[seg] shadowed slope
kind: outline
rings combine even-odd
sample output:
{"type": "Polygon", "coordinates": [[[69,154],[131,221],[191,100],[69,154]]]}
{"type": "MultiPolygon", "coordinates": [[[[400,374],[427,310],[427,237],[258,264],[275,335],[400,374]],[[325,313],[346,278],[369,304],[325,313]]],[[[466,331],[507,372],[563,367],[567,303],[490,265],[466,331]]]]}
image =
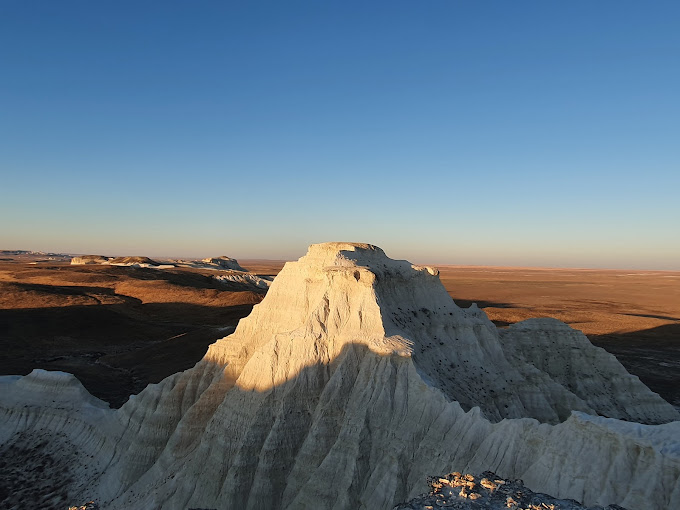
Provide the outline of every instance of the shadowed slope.
{"type": "Polygon", "coordinates": [[[680,409],[680,349],[678,345],[680,338],[680,323],[659,326],[640,331],[599,335],[590,337],[593,343],[614,354],[629,371],[638,375],[643,382],[651,387],[678,409],[680,409]]]}
{"type": "Polygon", "coordinates": [[[9,411],[3,401],[3,423],[14,425],[13,433],[0,437],[6,448],[57,436],[58,442],[45,444],[74,454],[69,470],[71,502],[98,498],[105,508],[120,509],[136,506],[152,509],[219,508],[312,508],[385,509],[424,491],[426,477],[433,471],[492,469],[503,477],[524,479],[529,488],[594,504],[616,502],[632,509],[671,508],[678,503],[680,464],[677,453],[662,453],[665,444],[680,433],[677,423],[660,426],[643,426],[577,414],[557,426],[541,425],[532,419],[504,420],[495,424],[483,418],[477,407],[467,413],[423,382],[407,356],[378,354],[361,344],[349,344],[330,362],[305,366],[291,379],[260,391],[227,376],[224,367],[208,361],[146,389],[114,414],[55,386],[52,406],[45,405],[43,384],[54,386],[55,379],[43,380],[44,372],[30,375],[21,389],[4,387],[22,404],[9,411]],[[30,398],[39,392],[41,401],[30,398]]]}
{"type": "Polygon", "coordinates": [[[253,304],[261,301],[265,292],[248,285],[219,281],[191,270],[161,271],[128,267],[54,264],[39,266],[13,263],[0,265],[0,374],[27,374],[34,368],[65,371],[77,375],[89,391],[117,407],[123,404],[132,393],[138,393],[150,382],[155,383],[178,371],[190,368],[205,354],[208,345],[233,330],[239,320],[250,312],[253,304]]]}

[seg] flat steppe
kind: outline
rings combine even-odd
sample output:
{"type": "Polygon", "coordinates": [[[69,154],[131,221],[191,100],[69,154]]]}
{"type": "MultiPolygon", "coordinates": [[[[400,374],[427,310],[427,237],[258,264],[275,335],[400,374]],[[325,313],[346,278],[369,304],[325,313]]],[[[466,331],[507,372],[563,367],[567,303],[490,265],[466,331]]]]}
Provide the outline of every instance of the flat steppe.
{"type": "MultiPolygon", "coordinates": [[[[0,374],[26,374],[35,367],[75,373],[91,393],[119,407],[129,396],[175,372],[189,368],[203,356],[209,344],[231,332],[235,326],[265,294],[212,280],[213,271],[183,268],[162,270],[112,266],[72,266],[65,262],[23,256],[0,261],[0,374]]],[[[465,308],[475,301],[500,328],[531,317],[555,317],[586,333],[592,342],[614,354],[628,370],[669,401],[680,408],[680,272],[481,267],[437,265],[442,282],[456,303],[465,308]]],[[[238,260],[243,267],[258,275],[276,275],[285,262],[264,260],[238,260]]]]}
{"type": "Polygon", "coordinates": [[[91,393],[115,406],[121,406],[131,394],[140,392],[147,384],[159,382],[168,375],[192,367],[205,353],[208,345],[232,332],[240,318],[248,315],[254,305],[264,297],[264,292],[233,284],[220,282],[214,279],[215,271],[191,269],[153,269],[99,265],[72,265],[68,262],[17,257],[13,260],[0,260],[0,374],[26,374],[36,368],[74,373],[91,393]]]}
{"type": "Polygon", "coordinates": [[[674,405],[680,408],[680,272],[660,271],[517,268],[438,266],[442,282],[449,293],[460,306],[467,306],[471,302],[477,302],[500,328],[531,317],[554,317],[585,333],[592,343],[614,354],[630,373],[637,375],[649,387],[674,405]]]}

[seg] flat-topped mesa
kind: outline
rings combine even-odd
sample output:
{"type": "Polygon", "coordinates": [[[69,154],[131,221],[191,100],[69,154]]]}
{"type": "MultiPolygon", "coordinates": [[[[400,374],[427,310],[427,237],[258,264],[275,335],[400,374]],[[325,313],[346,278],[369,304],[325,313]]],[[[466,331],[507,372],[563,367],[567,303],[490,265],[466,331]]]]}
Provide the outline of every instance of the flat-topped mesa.
{"type": "Polygon", "coordinates": [[[227,256],[222,256],[218,257],[211,257],[203,259],[199,262],[207,267],[219,269],[224,270],[229,270],[243,272],[247,272],[244,268],[240,266],[237,260],[227,256]]]}
{"type": "Polygon", "coordinates": [[[368,245],[345,243],[328,243],[311,246],[306,256],[295,262],[288,262],[273,282],[264,300],[256,306],[248,317],[241,320],[234,334],[211,345],[204,359],[210,362],[227,365],[225,375],[242,387],[262,389],[293,379],[306,367],[313,365],[328,365],[340,354],[344,347],[362,345],[377,353],[385,355],[395,354],[408,357],[411,353],[411,343],[403,338],[386,334],[376,290],[376,281],[389,272],[416,273],[407,262],[392,261],[378,248],[368,245]]]}
{"type": "MultiPolygon", "coordinates": [[[[462,309],[455,304],[441,283],[436,270],[389,258],[380,248],[369,244],[336,242],[312,245],[305,256],[296,261],[287,263],[272,284],[266,297],[238,326],[234,334],[213,344],[205,356],[206,361],[224,365],[227,378],[239,386],[262,390],[294,378],[306,367],[313,365],[330,365],[344,349],[362,346],[376,354],[411,359],[423,382],[442,391],[450,400],[459,402],[464,409],[479,407],[492,422],[505,418],[533,417],[543,422],[556,423],[567,419],[573,410],[654,423],[676,420],[677,412],[638,381],[626,389],[627,395],[644,394],[644,402],[654,401],[654,412],[637,409],[634,417],[627,414],[617,415],[616,407],[606,400],[589,401],[581,387],[578,392],[551,376],[549,371],[538,369],[503,346],[496,327],[478,307],[462,309]]],[[[598,377],[607,378],[606,368],[597,371],[598,377]]],[[[612,356],[610,362],[625,371],[612,356]]],[[[596,349],[588,343],[582,349],[596,349]]]]}
{"type": "Polygon", "coordinates": [[[72,258],[70,263],[73,265],[81,265],[102,264],[106,264],[110,261],[110,257],[99,255],[84,255],[82,256],[76,256],[72,258]]]}
{"type": "MultiPolygon", "coordinates": [[[[390,338],[400,334],[383,321],[392,298],[382,299],[381,283],[389,280],[389,286],[403,290],[408,286],[407,281],[415,279],[433,279],[440,286],[435,270],[414,266],[406,261],[391,260],[380,248],[368,244],[354,243],[324,243],[310,246],[307,254],[295,262],[288,262],[273,282],[264,301],[255,306],[250,316],[242,320],[234,334],[212,346],[206,357],[213,361],[220,360],[221,349],[241,337],[254,349],[271,340],[286,335],[301,345],[308,341],[317,344],[332,358],[348,343],[360,343],[381,354],[397,353],[404,356],[411,355],[410,345],[402,338],[390,338]],[[268,331],[271,337],[262,333],[268,331]]],[[[457,309],[449,297],[449,305],[457,309]]],[[[329,360],[308,359],[312,362],[329,360]]]]}
{"type": "Polygon", "coordinates": [[[376,275],[390,275],[401,274],[405,276],[414,271],[426,271],[432,275],[438,274],[436,269],[417,266],[405,260],[394,260],[389,258],[382,249],[374,245],[363,243],[337,242],[314,244],[310,246],[306,255],[299,259],[298,263],[324,268],[341,268],[362,267],[376,275]]]}

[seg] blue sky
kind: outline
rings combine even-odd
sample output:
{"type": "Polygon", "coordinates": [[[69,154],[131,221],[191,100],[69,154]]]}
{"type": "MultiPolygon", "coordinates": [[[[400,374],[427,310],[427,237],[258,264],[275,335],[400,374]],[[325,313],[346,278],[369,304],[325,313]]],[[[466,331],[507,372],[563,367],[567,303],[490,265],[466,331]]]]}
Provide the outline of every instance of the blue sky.
{"type": "Polygon", "coordinates": [[[199,256],[224,254],[239,258],[297,258],[311,242],[354,240],[378,244],[392,257],[434,263],[680,269],[680,2],[581,1],[275,2],[99,2],[3,0],[0,9],[0,248],[49,250],[84,253],[199,256]]]}

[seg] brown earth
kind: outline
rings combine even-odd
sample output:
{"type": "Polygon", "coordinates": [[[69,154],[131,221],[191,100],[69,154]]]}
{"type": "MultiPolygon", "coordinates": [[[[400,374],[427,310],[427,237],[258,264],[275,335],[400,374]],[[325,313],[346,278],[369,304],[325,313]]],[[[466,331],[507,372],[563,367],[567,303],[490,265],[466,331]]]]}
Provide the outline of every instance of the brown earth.
{"type": "Polygon", "coordinates": [[[448,292],[460,306],[467,306],[475,301],[500,328],[531,317],[554,317],[585,333],[594,344],[615,355],[630,373],[638,376],[646,385],[676,406],[680,406],[680,272],[663,271],[559,269],[474,267],[439,266],[441,280],[448,292]]]}
{"type": "Polygon", "coordinates": [[[241,318],[249,314],[253,305],[262,300],[264,293],[236,284],[219,282],[210,277],[216,272],[190,269],[162,270],[100,265],[72,266],[67,262],[27,262],[23,256],[20,261],[0,261],[0,374],[26,374],[35,368],[66,371],[75,374],[92,394],[116,406],[122,405],[129,396],[175,372],[190,368],[205,354],[208,345],[230,333],[241,318]]]}
{"type": "Polygon", "coordinates": [[[257,259],[248,259],[244,260],[239,260],[239,264],[245,269],[256,274],[266,276],[276,276],[283,267],[286,261],[257,259]]]}
{"type": "MultiPolygon", "coordinates": [[[[226,335],[263,295],[252,290],[244,291],[237,285],[227,286],[209,278],[215,271],[184,269],[161,270],[111,266],[70,266],[66,263],[48,261],[32,264],[23,256],[21,262],[0,261],[0,374],[26,374],[34,367],[74,372],[92,393],[118,406],[132,393],[138,393],[148,382],[156,382],[177,371],[187,369],[202,357],[210,343],[226,335]]],[[[615,355],[629,371],[677,407],[680,401],[680,272],[438,266],[442,283],[459,306],[467,307],[475,301],[500,328],[531,317],[555,317],[582,331],[595,343],[615,355]]],[[[241,266],[259,275],[277,275],[285,262],[268,260],[240,260],[241,266]]]]}

